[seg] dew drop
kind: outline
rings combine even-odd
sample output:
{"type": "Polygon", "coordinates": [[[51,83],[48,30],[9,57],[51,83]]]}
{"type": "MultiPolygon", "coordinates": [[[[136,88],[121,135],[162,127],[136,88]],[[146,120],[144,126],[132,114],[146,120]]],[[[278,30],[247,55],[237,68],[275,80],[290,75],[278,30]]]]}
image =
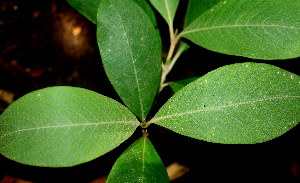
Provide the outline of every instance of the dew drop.
{"type": "Polygon", "coordinates": [[[37,94],[37,96],[40,96],[40,94],[37,94]]]}
{"type": "Polygon", "coordinates": [[[286,76],[286,74],[283,74],[283,76],[286,76]]]}
{"type": "Polygon", "coordinates": [[[224,5],[225,4],[228,2],[224,1],[224,5]]]}
{"type": "Polygon", "coordinates": [[[126,35],[126,33],[122,33],[125,35],[126,35]]]}
{"type": "Polygon", "coordinates": [[[246,67],[249,67],[249,65],[246,65],[246,67]]]}

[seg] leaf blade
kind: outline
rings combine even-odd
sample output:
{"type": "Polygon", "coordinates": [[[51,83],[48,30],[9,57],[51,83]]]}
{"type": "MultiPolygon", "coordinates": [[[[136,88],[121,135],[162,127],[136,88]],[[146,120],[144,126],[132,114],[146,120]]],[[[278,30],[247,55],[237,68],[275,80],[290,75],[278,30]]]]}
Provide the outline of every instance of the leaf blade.
{"type": "Polygon", "coordinates": [[[0,152],[8,158],[22,163],[36,166],[61,167],[72,166],[92,160],[108,152],[116,147],[132,135],[139,123],[135,117],[128,109],[117,102],[111,99],[86,89],[70,87],[51,87],[32,92],[22,97],[12,104],[0,117],[0,152]]]}
{"type": "Polygon", "coordinates": [[[89,20],[95,24],[96,24],[97,20],[97,12],[99,4],[101,0],[67,0],[67,1],[72,7],[78,11],[83,15],[89,20]]]}
{"type": "Polygon", "coordinates": [[[270,140],[280,136],[296,125],[300,120],[300,116],[298,112],[300,108],[300,77],[277,67],[266,64],[242,63],[222,67],[211,72],[190,84],[175,94],[159,111],[152,120],[152,122],[170,129],[180,134],[194,138],[211,142],[220,143],[258,143],[270,140]]]}
{"type": "Polygon", "coordinates": [[[168,25],[173,24],[173,22],[175,15],[179,2],[179,0],[150,0],[151,3],[162,16],[168,24],[168,25]]]}
{"type": "Polygon", "coordinates": [[[186,27],[191,23],[197,18],[212,7],[221,1],[222,0],[200,0],[202,1],[196,0],[190,0],[188,5],[187,12],[185,20],[185,27],[186,27]]]}
{"type": "Polygon", "coordinates": [[[202,15],[193,22],[182,32],[181,36],[186,38],[207,49],[225,54],[241,56],[257,59],[264,59],[268,60],[277,59],[286,59],[299,57],[300,41],[299,11],[300,5],[299,1],[294,0],[287,2],[283,0],[277,1],[259,1],[235,0],[233,1],[223,1],[219,3],[211,9],[202,15]]]}
{"type": "Polygon", "coordinates": [[[155,149],[149,139],[145,135],[137,140],[125,150],[115,163],[108,177],[107,181],[108,183],[113,182],[132,182],[141,183],[139,182],[147,183],[162,182],[160,183],[170,182],[166,169],[155,149]]]}
{"type": "Polygon", "coordinates": [[[153,26],[149,18],[137,4],[130,0],[120,1],[122,0],[102,0],[99,9],[98,13],[97,36],[98,44],[105,70],[110,81],[121,98],[131,111],[144,121],[149,112],[158,89],[161,71],[161,42],[158,33],[153,26]]]}
{"type": "MultiPolygon", "coordinates": [[[[67,1],[72,7],[78,11],[83,15],[89,20],[95,24],[97,23],[97,15],[98,7],[100,3],[101,0],[67,0],[67,1]]],[[[151,20],[154,26],[157,26],[156,18],[154,12],[149,3],[145,0],[134,0],[139,6],[143,8],[151,20]]]]}

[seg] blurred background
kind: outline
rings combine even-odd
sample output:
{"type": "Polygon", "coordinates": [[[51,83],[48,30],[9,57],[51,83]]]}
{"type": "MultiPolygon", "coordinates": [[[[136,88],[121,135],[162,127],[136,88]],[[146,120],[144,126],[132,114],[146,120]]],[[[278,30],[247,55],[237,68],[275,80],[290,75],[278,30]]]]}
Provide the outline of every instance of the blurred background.
{"type": "MultiPolygon", "coordinates": [[[[0,114],[4,111],[7,106],[20,97],[32,91],[51,86],[65,85],[81,87],[92,90],[121,102],[106,76],[101,61],[96,38],[96,26],[76,11],[64,0],[0,0],[0,114]]],[[[299,152],[300,134],[299,125],[281,137],[262,144],[252,145],[223,145],[209,143],[185,137],[152,124],[148,129],[149,137],[165,165],[167,166],[175,163],[183,165],[183,176],[173,181],[174,183],[193,182],[238,181],[242,182],[247,180],[268,181],[300,182],[300,156],[299,152]]],[[[141,136],[142,132],[139,128],[133,136],[116,149],[93,161],[73,167],[65,168],[43,168],[24,165],[11,161],[0,155],[0,183],[17,182],[77,182],[104,181],[98,179],[108,174],[113,164],[122,152],[134,141],[141,136]]],[[[298,64],[299,58],[283,61],[263,61],[225,55],[209,51],[191,43],[191,48],[183,53],[168,76],[166,81],[173,81],[203,75],[210,71],[229,64],[243,62],[262,62],[271,64],[300,75],[298,64]]],[[[169,42],[168,26],[157,13],[159,27],[163,43],[163,58],[167,54],[169,42]]],[[[181,31],[188,0],[181,0],[173,25],[181,31]]],[[[155,111],[174,94],[170,88],[166,87],[159,96],[155,111]]]]}

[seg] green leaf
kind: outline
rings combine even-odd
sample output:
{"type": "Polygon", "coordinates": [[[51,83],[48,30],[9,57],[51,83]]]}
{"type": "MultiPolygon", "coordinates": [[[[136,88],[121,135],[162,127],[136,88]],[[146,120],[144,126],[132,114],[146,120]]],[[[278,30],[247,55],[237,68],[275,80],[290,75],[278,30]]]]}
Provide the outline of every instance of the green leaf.
{"type": "Polygon", "coordinates": [[[96,24],[97,20],[97,12],[99,4],[101,0],[67,0],[68,3],[75,9],[83,15],[89,20],[95,24],[96,24]]]}
{"type": "Polygon", "coordinates": [[[125,151],[117,160],[112,168],[107,180],[107,183],[123,182],[142,183],[165,183],[170,182],[166,169],[164,165],[152,144],[149,139],[145,135],[137,140],[131,145],[125,151]]]}
{"type": "Polygon", "coordinates": [[[131,0],[102,0],[100,4],[98,13],[97,34],[98,44],[106,73],[110,81],[121,98],[128,108],[143,121],[144,121],[151,108],[154,98],[156,95],[160,80],[161,68],[161,41],[158,33],[153,26],[149,18],[137,4],[131,0]]]}
{"type": "Polygon", "coordinates": [[[225,143],[234,144],[239,143],[244,144],[248,144],[264,142],[280,136],[295,126],[300,120],[300,77],[277,67],[267,64],[243,63],[241,64],[228,65],[217,69],[209,73],[188,85],[175,94],[159,111],[150,122],[157,124],[170,129],[180,134],[201,140],[218,143],[225,143]]]}
{"type": "Polygon", "coordinates": [[[32,92],[22,97],[9,106],[0,117],[0,153],[10,159],[25,164],[37,166],[56,167],[65,167],[72,166],[92,160],[108,152],[116,147],[131,136],[139,124],[135,116],[125,107],[119,103],[109,98],[86,89],[71,87],[51,87],[32,92]]]}
{"type": "Polygon", "coordinates": [[[168,25],[172,24],[174,19],[175,15],[179,2],[179,0],[150,0],[151,3],[155,8],[162,16],[168,24],[168,25]]]}
{"type": "Polygon", "coordinates": [[[192,77],[194,78],[190,78],[182,80],[170,82],[168,83],[171,88],[175,94],[177,92],[188,84],[198,79],[200,77],[192,77]]]}
{"type": "MultiPolygon", "coordinates": [[[[67,0],[67,1],[72,7],[78,11],[88,19],[95,24],[97,23],[97,15],[98,7],[100,3],[101,0],[67,0]]],[[[157,26],[156,18],[154,12],[149,3],[145,0],[134,0],[140,7],[144,9],[145,13],[148,15],[152,22],[154,26],[157,26]]]]}
{"type": "Polygon", "coordinates": [[[190,0],[188,6],[185,21],[185,27],[186,27],[197,18],[212,7],[221,1],[222,0],[190,0]]]}
{"type": "Polygon", "coordinates": [[[134,0],[145,12],[148,16],[153,24],[154,28],[155,27],[157,26],[157,22],[155,14],[153,9],[147,0],[134,0]]]}
{"type": "Polygon", "coordinates": [[[292,0],[288,1],[284,0],[253,1],[245,0],[232,0],[230,1],[222,1],[208,11],[203,14],[189,25],[180,35],[207,49],[226,54],[241,56],[258,59],[264,59],[268,60],[275,59],[286,59],[299,57],[300,53],[300,13],[299,15],[300,3],[298,0],[292,0]]]}

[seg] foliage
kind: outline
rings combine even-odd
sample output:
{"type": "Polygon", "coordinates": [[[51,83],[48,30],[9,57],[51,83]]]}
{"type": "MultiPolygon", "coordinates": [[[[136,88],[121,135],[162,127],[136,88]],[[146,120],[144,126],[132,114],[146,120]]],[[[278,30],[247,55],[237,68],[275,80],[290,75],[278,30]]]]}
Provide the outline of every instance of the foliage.
{"type": "Polygon", "coordinates": [[[183,135],[210,142],[229,144],[250,144],[266,142],[280,136],[298,124],[300,117],[300,76],[268,64],[246,63],[233,64],[218,68],[201,77],[166,83],[166,77],[179,57],[189,46],[186,41],[180,43],[182,37],[204,48],[221,53],[257,59],[271,60],[297,58],[300,54],[300,18],[299,14],[300,2],[296,0],[272,0],[268,1],[250,0],[230,0],[226,1],[190,0],[187,11],[184,28],[179,34],[172,27],[179,0],[150,0],[151,5],[145,0],[67,0],[71,5],[90,20],[97,25],[97,40],[104,68],[108,78],[126,106],[106,97],[86,89],[61,86],[46,88],[32,92],[22,97],[9,106],[0,117],[0,152],[8,158],[29,165],[49,167],[67,167],[90,161],[112,150],[129,138],[138,126],[143,127],[143,136],[132,144],[118,159],[112,169],[107,182],[169,182],[168,176],[161,160],[147,136],[146,128],[153,123],[164,127],[183,135]],[[169,26],[170,46],[167,59],[161,60],[161,42],[153,7],[158,11],[169,26]],[[149,113],[157,95],[167,84],[176,92],[151,120],[149,113]],[[175,49],[179,42],[179,49],[175,49]]]}

